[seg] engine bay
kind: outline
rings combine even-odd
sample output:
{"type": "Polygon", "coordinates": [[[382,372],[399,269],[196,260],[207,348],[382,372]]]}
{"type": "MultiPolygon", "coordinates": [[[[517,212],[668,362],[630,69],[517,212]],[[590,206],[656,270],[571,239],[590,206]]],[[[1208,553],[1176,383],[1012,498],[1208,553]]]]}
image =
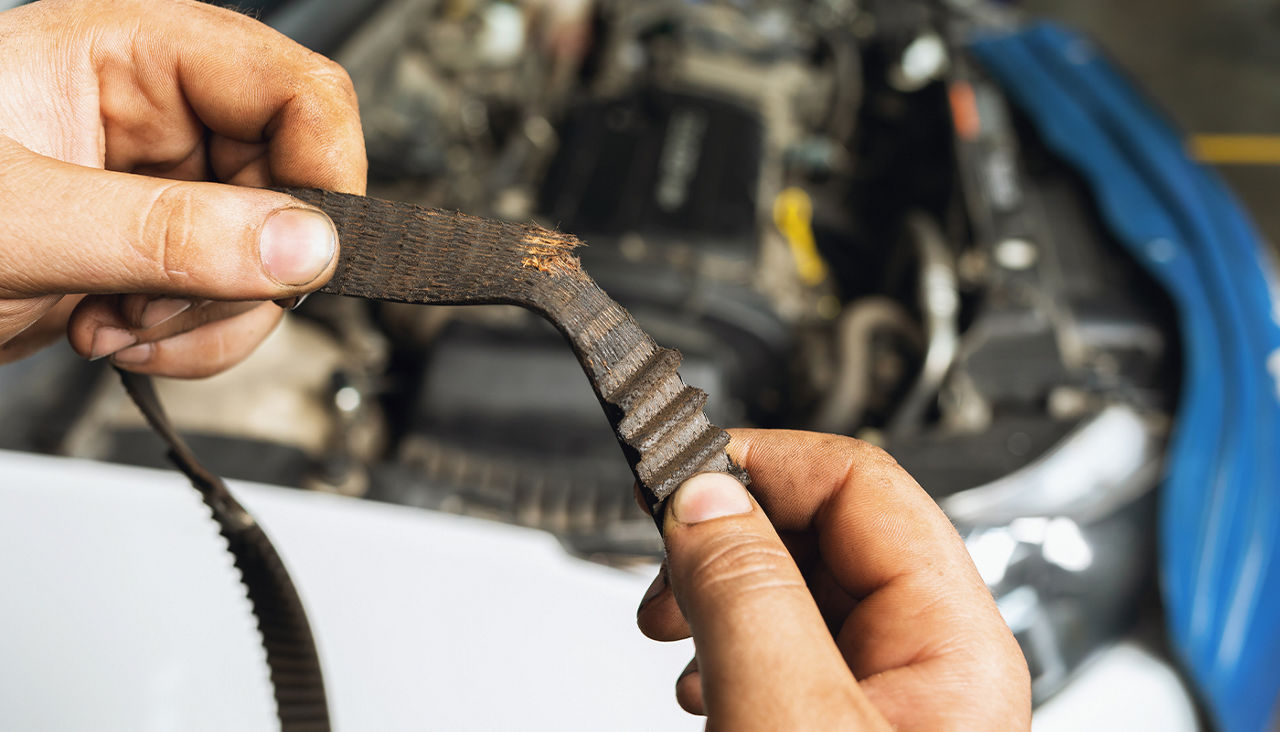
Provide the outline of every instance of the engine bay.
{"type": "MultiPolygon", "coordinates": [[[[964,47],[972,28],[1006,21],[960,3],[877,0],[514,3],[491,0],[390,0],[352,30],[337,56],[358,89],[369,155],[371,195],[558,228],[586,240],[582,264],[663,345],[684,353],[683,377],[709,392],[708,414],[716,424],[824,431],[857,437],[884,447],[938,500],[957,526],[1027,656],[1038,700],[1058,690],[1092,647],[1129,626],[1152,575],[1154,495],[1179,386],[1179,348],[1172,304],[1109,235],[1082,180],[1049,152],[964,47]]],[[[611,564],[660,556],[661,541],[633,499],[630,473],[570,351],[554,328],[515,307],[428,308],[315,296],[246,364],[207,383],[166,382],[159,389],[195,449],[222,475],[486,518],[550,531],[574,554],[611,564]]],[[[154,440],[103,370],[53,351],[16,371],[0,395],[7,414],[58,404],[47,420],[10,420],[0,446],[148,465],[165,465],[154,440]]]]}

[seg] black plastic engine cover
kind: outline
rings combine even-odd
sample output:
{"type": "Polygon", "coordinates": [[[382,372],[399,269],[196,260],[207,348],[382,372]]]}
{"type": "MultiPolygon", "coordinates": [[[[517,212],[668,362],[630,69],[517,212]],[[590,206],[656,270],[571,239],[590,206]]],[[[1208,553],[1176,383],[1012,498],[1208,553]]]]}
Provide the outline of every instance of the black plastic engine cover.
{"type": "Polygon", "coordinates": [[[560,128],[562,143],[542,186],[540,209],[561,229],[579,234],[595,245],[600,237],[634,232],[643,235],[678,236],[687,241],[706,238],[741,242],[754,257],[756,244],[757,187],[759,183],[764,131],[761,119],[753,110],[714,98],[647,88],[613,101],[589,101],[572,108],[560,128]]]}

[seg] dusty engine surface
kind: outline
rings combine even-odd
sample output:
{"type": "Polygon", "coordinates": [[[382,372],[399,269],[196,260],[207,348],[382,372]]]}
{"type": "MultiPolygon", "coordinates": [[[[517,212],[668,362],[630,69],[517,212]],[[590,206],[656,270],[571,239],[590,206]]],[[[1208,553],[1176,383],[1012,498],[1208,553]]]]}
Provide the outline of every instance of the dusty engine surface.
{"type": "MultiPolygon", "coordinates": [[[[374,21],[346,47],[346,60],[363,98],[375,192],[516,219],[537,219],[585,238],[584,265],[660,342],[683,351],[685,378],[711,392],[710,415],[720,424],[796,424],[833,365],[823,336],[840,306],[812,233],[810,198],[794,184],[814,165],[826,176],[838,175],[840,138],[852,133],[849,93],[837,80],[840,58],[856,53],[852,39],[828,37],[846,21],[833,12],[820,23],[806,6],[763,5],[753,10],[685,4],[583,4],[567,17],[531,5],[402,3],[388,7],[385,28],[374,21]],[[514,11],[525,34],[498,38],[514,11]],[[784,231],[774,224],[775,208],[794,222],[784,231]]],[[[381,314],[400,346],[411,345],[415,384],[397,451],[398,476],[375,481],[374,494],[386,500],[462,510],[554,528],[579,551],[650,551],[657,546],[631,505],[629,475],[559,335],[517,312],[456,310],[443,314],[391,308],[381,314]]]]}
{"type": "MultiPolygon", "coordinates": [[[[823,0],[785,2],[388,0],[348,33],[339,53],[359,92],[370,157],[371,194],[558,227],[585,238],[584,266],[661,344],[684,352],[684,379],[710,392],[708,413],[717,424],[812,429],[858,436],[887,448],[949,512],[1028,654],[1039,698],[1057,689],[1093,643],[1125,625],[1149,573],[1151,504],[1178,379],[1172,307],[1104,232],[1081,181],[1051,156],[962,49],[966,30],[986,20],[939,1],[823,0]]],[[[228,476],[332,491],[548,529],[575,552],[610,562],[660,553],[658,538],[633,501],[630,473],[585,380],[559,334],[532,315],[510,308],[421,308],[315,297],[249,363],[209,384],[165,384],[171,413],[212,468],[228,476]]],[[[63,406],[39,432],[8,426],[0,445],[162,465],[151,436],[107,384],[81,409],[83,390],[65,388],[104,376],[56,355],[0,381],[0,409],[13,414],[36,392],[63,406]]]]}

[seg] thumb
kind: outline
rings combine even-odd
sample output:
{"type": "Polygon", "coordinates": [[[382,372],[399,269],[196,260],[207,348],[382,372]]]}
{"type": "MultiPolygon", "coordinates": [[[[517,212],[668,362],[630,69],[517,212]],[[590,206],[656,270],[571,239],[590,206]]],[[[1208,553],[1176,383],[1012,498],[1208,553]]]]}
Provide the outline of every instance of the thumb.
{"type": "Polygon", "coordinates": [[[331,274],[336,252],[336,231],[326,215],[278,192],[219,184],[166,180],[78,166],[39,156],[9,141],[0,147],[0,215],[7,224],[0,238],[0,298],[21,298],[64,293],[131,293],[184,295],[223,300],[265,300],[294,295],[320,284],[331,274]]]}
{"type": "Polygon", "coordinates": [[[873,726],[879,715],[862,694],[830,634],[801,573],[767,517],[741,483],[724,473],[703,473],[687,481],[673,494],[664,523],[669,583],[694,636],[704,707],[711,724],[727,729],[836,729],[855,723],[873,726]]]}

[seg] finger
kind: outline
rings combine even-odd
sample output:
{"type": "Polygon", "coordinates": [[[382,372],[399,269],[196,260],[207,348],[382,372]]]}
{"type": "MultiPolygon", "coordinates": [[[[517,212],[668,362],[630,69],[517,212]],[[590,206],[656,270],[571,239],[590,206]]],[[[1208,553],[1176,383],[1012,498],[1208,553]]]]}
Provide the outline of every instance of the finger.
{"type": "Polygon", "coordinates": [[[976,572],[956,531],[932,499],[919,486],[885,451],[862,441],[840,436],[778,430],[732,430],[729,454],[752,475],[752,491],[779,530],[817,530],[821,555],[845,590],[856,597],[862,597],[903,575],[935,574],[943,568],[959,570],[966,580],[976,579],[976,572]]]}
{"type": "MultiPolygon", "coordinates": [[[[653,582],[646,592],[637,610],[637,624],[642,633],[651,639],[666,642],[682,640],[691,636],[691,630],[672,594],[667,579],[667,568],[664,562],[653,582]]],[[[829,604],[818,602],[825,619],[828,607],[845,610],[839,616],[842,621],[849,607],[846,595],[837,588],[833,588],[828,573],[822,572],[817,579],[819,583],[816,587],[811,579],[809,585],[819,600],[826,599],[835,601],[829,604]]],[[[789,554],[803,567],[814,552],[810,536],[794,532],[781,538],[789,554]]],[[[634,486],[634,497],[636,502],[646,514],[650,511],[642,495],[640,486],[637,482],[634,486]]]]}
{"type": "MultiPolygon", "coordinates": [[[[247,143],[215,135],[209,140],[210,156],[216,163],[214,173],[218,180],[235,185],[255,187],[267,187],[274,183],[268,155],[269,147],[264,143],[247,143]]],[[[309,182],[303,185],[315,187],[324,187],[309,182]]]]}
{"type": "MultiPolygon", "coordinates": [[[[212,173],[209,166],[208,150],[196,140],[192,133],[192,147],[181,160],[167,160],[151,163],[140,163],[132,166],[122,171],[143,175],[179,180],[197,181],[210,180],[212,173]]],[[[233,181],[225,180],[223,182],[231,183],[233,181]]]]}
{"type": "Polygon", "coordinates": [[[642,633],[652,639],[665,642],[681,640],[690,637],[691,631],[670,590],[667,578],[667,569],[664,563],[637,609],[637,624],[642,633]]]}
{"type": "Polygon", "coordinates": [[[690,661],[676,681],[676,693],[677,701],[684,710],[692,714],[705,716],[706,712],[703,702],[701,684],[701,677],[698,671],[698,662],[696,657],[690,661]]]}
{"type": "Polygon", "coordinates": [[[0,300],[0,365],[22,359],[48,345],[61,336],[65,330],[65,325],[71,311],[79,300],[79,296],[66,296],[53,295],[23,300],[0,300]]]}
{"type": "Polygon", "coordinates": [[[858,601],[846,591],[835,578],[829,568],[823,563],[818,563],[808,578],[808,585],[821,611],[830,631],[834,635],[840,632],[849,615],[857,605],[858,601]]]}
{"type": "MultiPolygon", "coordinates": [[[[356,97],[345,69],[259,22],[233,11],[198,2],[158,3],[135,0],[113,4],[108,19],[106,10],[95,14],[93,62],[104,82],[101,101],[107,144],[106,168],[129,171],[140,165],[183,159],[204,140],[172,135],[175,128],[208,129],[218,138],[251,145],[267,143],[262,159],[274,183],[327,188],[352,193],[364,193],[366,162],[356,97]]],[[[230,146],[212,145],[209,163],[222,181],[248,166],[243,148],[228,155],[230,146]]]]}
{"type": "Polygon", "coordinates": [[[332,274],[337,244],[333,223],[321,212],[281,193],[210,183],[179,182],[103,171],[64,163],[32,153],[6,138],[0,138],[0,212],[7,222],[0,239],[6,257],[0,263],[0,298],[21,298],[73,292],[102,293],[136,292],[226,300],[266,300],[296,295],[320,285],[332,274]]]}
{"type": "Polygon", "coordinates": [[[851,438],[782,431],[734,430],[728,452],[752,474],[753,492],[777,526],[793,530],[810,528],[818,535],[820,555],[837,589],[846,594],[843,604],[856,600],[836,636],[842,653],[867,694],[895,725],[924,719],[939,722],[957,714],[974,714],[973,728],[1005,725],[1030,717],[1029,679],[1024,659],[955,530],[933,500],[884,451],[851,438]],[[994,680],[984,704],[972,702],[972,679],[994,680]]]}
{"type": "Polygon", "coordinates": [[[948,726],[960,729],[985,730],[1025,729],[1030,723],[1031,705],[1030,680],[1026,662],[1009,629],[997,614],[976,601],[977,593],[966,589],[962,578],[945,587],[913,582],[894,583],[864,600],[849,615],[837,638],[866,695],[899,730],[930,730],[948,726]],[[974,696],[975,685],[982,689],[981,699],[974,696]]]}
{"type": "Polygon", "coordinates": [[[875,723],[878,716],[855,683],[824,622],[800,572],[770,522],[740,483],[722,473],[703,473],[686,482],[672,495],[664,525],[669,581],[692,630],[696,646],[703,700],[708,716],[725,729],[829,729],[854,722],[875,723]]]}
{"type": "MultiPolygon", "coordinates": [[[[672,593],[667,578],[665,562],[644,596],[637,610],[637,625],[643,634],[654,640],[666,642],[682,640],[691,637],[691,629],[672,593]]],[[[840,627],[834,623],[836,616],[842,623],[853,603],[831,580],[827,572],[823,570],[817,575],[816,580],[809,580],[809,585],[833,634],[840,627]]],[[[803,545],[802,540],[783,538],[783,544],[794,559],[797,555],[796,545],[803,545]]]]}
{"type": "MultiPolygon", "coordinates": [[[[133,294],[121,296],[118,301],[118,313],[123,319],[123,324],[127,327],[139,330],[148,330],[176,320],[186,320],[180,316],[190,311],[206,309],[213,301],[197,298],[184,298],[157,297],[146,295],[133,294]]],[[[180,332],[184,332],[191,328],[183,328],[180,332]]]]}
{"type": "Polygon", "coordinates": [[[235,317],[261,306],[260,302],[227,302],[180,298],[153,298],[137,295],[86,297],[72,315],[67,327],[67,337],[74,351],[91,360],[106,357],[135,344],[165,340],[211,323],[235,317]]]}
{"type": "Polygon", "coordinates": [[[212,323],[187,333],[156,342],[139,344],[117,352],[110,358],[113,364],[134,372],[178,378],[203,378],[219,373],[244,359],[270,334],[282,316],[282,310],[270,303],[265,303],[239,316],[212,323]]]}

